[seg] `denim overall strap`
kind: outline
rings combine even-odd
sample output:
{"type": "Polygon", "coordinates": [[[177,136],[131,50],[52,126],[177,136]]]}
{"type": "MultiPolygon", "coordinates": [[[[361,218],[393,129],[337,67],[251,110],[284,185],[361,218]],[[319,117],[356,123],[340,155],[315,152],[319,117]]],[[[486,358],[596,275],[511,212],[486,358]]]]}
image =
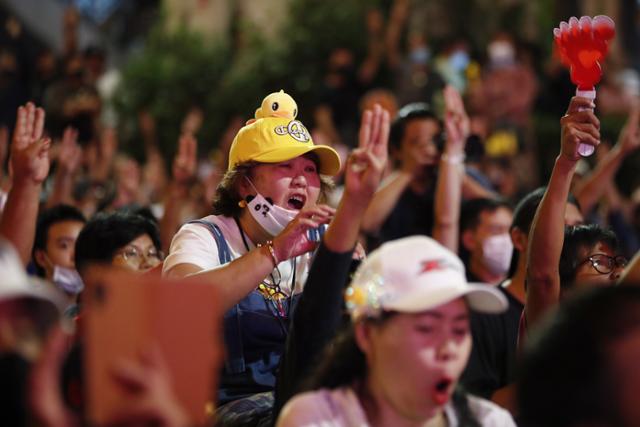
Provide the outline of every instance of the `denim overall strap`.
{"type": "MultiPolygon", "coordinates": [[[[224,340],[227,347],[227,356],[225,364],[226,370],[231,373],[240,373],[246,370],[241,334],[239,309],[239,305],[237,304],[224,314],[224,340]]],[[[211,233],[217,243],[220,266],[232,261],[231,252],[224,236],[217,224],[201,219],[188,222],[205,226],[211,233]]]]}

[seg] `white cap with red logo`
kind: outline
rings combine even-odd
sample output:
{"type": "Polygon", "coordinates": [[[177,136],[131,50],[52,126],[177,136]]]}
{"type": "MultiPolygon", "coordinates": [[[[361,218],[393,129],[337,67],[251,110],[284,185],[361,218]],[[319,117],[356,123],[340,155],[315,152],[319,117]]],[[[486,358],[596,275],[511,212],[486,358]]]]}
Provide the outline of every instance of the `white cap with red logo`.
{"type": "Polygon", "coordinates": [[[487,313],[500,313],[507,309],[508,303],[504,295],[491,285],[467,283],[464,266],[456,255],[433,239],[425,236],[413,236],[386,243],[371,253],[359,267],[345,295],[347,306],[353,321],[363,316],[375,317],[384,311],[393,311],[411,313],[426,311],[464,296],[472,310],[487,313]]]}

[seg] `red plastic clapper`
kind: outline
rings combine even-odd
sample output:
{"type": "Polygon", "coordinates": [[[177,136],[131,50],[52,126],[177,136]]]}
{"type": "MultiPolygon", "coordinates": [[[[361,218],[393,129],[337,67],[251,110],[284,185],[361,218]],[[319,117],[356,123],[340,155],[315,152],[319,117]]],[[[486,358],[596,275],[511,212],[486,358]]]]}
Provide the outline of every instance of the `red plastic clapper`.
{"type": "MultiPolygon", "coordinates": [[[[562,63],[569,67],[572,82],[577,86],[576,95],[594,100],[596,96],[595,85],[600,81],[602,74],[601,63],[608,52],[608,44],[615,34],[615,25],[612,19],[601,14],[593,18],[583,16],[579,20],[575,17],[571,17],[568,22],[561,21],[559,27],[554,29],[554,38],[562,63]]],[[[580,144],[578,151],[583,156],[590,156],[594,151],[594,147],[587,144],[580,144]]]]}

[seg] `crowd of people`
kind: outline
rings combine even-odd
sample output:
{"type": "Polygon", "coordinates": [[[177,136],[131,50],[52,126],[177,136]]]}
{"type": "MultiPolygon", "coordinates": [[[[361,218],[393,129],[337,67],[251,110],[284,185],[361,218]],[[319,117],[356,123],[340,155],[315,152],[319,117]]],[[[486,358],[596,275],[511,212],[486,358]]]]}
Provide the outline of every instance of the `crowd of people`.
{"type": "MultiPolygon", "coordinates": [[[[487,60],[482,65],[471,58],[468,44],[457,39],[433,56],[424,34],[408,33],[406,51],[399,47],[410,11],[408,1],[394,1],[387,24],[374,10],[368,18],[369,55],[358,69],[350,51],[337,47],[329,59],[323,98],[314,107],[309,129],[299,118],[295,96],[274,88],[242,122],[233,122],[220,140],[217,165],[198,157],[196,136],[205,117],[197,110],[187,111],[169,174],[154,140],[155,122],[147,111],[138,116],[147,158],[143,165],[118,149],[118,131],[108,119],[100,82],[104,72],[104,53],[93,49],[76,52],[77,14],[65,14],[65,54],[58,78],[51,52],[42,52],[32,76],[24,73],[17,42],[0,48],[2,121],[11,124],[0,131],[1,191],[0,248],[0,425],[54,427],[87,425],[91,410],[86,392],[86,292],[96,265],[141,275],[180,285],[194,279],[214,289],[221,316],[224,361],[211,396],[208,426],[632,426],[640,422],[635,398],[640,379],[637,366],[640,301],[640,249],[635,207],[617,189],[615,177],[624,160],[640,147],[640,103],[609,93],[604,102],[629,114],[613,145],[602,134],[594,100],[567,95],[557,119],[560,135],[550,176],[536,189],[535,142],[530,120],[540,84],[532,67],[510,36],[498,33],[487,48],[487,60]],[[577,150],[581,143],[597,147],[592,169],[577,150]],[[394,84],[375,88],[384,62],[394,84]]],[[[185,427],[196,423],[174,387],[161,351],[140,346],[140,360],[114,360],[113,382],[128,404],[108,414],[107,425],[185,427]]]]}

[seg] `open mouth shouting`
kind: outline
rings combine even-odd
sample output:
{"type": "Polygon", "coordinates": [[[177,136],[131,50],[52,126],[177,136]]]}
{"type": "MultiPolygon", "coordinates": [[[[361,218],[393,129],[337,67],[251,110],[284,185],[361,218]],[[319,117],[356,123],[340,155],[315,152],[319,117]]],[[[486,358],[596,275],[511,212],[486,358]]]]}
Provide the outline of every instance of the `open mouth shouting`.
{"type": "Polygon", "coordinates": [[[304,207],[306,200],[306,196],[302,194],[295,194],[290,197],[287,201],[287,208],[291,210],[300,210],[304,207]]]}
{"type": "Polygon", "coordinates": [[[439,405],[443,405],[449,400],[452,390],[454,384],[452,379],[444,377],[436,382],[433,387],[432,394],[432,398],[433,402],[439,405]]]}

